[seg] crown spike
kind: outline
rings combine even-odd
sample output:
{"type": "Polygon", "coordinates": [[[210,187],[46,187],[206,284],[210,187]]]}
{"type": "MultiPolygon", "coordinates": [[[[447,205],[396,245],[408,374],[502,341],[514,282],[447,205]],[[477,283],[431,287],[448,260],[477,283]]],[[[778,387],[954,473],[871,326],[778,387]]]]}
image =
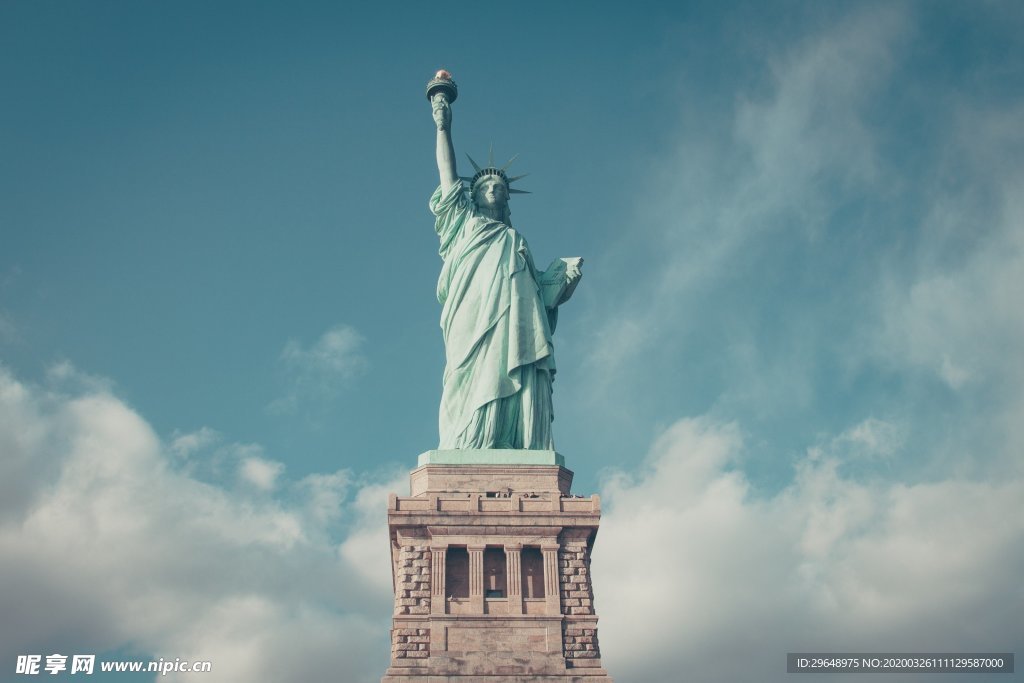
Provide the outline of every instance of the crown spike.
{"type": "Polygon", "coordinates": [[[475,170],[475,174],[471,177],[459,177],[468,183],[471,191],[485,178],[493,176],[502,180],[508,190],[509,194],[530,194],[531,192],[525,190],[511,189],[510,184],[515,181],[525,177],[530,174],[527,173],[512,177],[507,176],[506,169],[518,158],[519,154],[514,155],[503,167],[499,168],[494,165],[493,148],[493,143],[489,146],[488,159],[488,166],[482,167],[476,163],[468,153],[466,155],[475,170]]]}

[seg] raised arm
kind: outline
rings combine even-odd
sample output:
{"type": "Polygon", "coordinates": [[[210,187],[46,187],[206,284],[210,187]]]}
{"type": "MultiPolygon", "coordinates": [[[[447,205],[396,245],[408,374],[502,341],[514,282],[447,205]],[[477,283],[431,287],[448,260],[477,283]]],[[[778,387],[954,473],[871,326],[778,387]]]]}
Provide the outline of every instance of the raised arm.
{"type": "Polygon", "coordinates": [[[451,134],[452,113],[449,101],[444,93],[436,92],[431,99],[434,120],[437,128],[436,157],[442,191],[447,194],[453,186],[460,182],[457,174],[455,157],[451,134]]]}

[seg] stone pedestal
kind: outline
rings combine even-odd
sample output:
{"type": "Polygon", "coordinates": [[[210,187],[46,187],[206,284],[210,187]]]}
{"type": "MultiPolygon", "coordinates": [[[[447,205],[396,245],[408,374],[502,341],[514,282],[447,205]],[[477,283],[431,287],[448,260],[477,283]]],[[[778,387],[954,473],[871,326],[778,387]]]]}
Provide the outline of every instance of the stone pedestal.
{"type": "Polygon", "coordinates": [[[601,664],[590,572],[590,555],[600,522],[599,496],[579,497],[569,494],[573,473],[565,468],[561,456],[551,451],[461,451],[431,451],[420,456],[419,466],[411,473],[411,496],[390,495],[388,515],[395,596],[391,663],[381,683],[533,683],[537,682],[612,683],[601,664]]]}

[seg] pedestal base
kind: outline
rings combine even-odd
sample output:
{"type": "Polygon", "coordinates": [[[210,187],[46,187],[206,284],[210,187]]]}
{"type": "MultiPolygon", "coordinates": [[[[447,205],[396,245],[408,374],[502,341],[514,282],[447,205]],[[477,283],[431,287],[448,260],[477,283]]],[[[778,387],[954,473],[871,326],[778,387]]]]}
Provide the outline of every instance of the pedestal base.
{"type": "Polygon", "coordinates": [[[421,456],[420,466],[411,473],[411,497],[390,496],[388,518],[391,537],[395,606],[392,634],[392,661],[381,683],[540,683],[612,683],[601,664],[589,560],[600,519],[600,499],[569,494],[572,476],[553,451],[520,452],[508,451],[433,451],[421,456]]]}

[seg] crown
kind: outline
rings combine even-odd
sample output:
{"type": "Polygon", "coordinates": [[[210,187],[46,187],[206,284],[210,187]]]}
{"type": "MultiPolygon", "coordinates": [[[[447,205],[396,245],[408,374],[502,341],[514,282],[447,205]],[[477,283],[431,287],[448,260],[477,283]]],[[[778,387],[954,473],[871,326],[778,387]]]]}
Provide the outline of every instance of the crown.
{"type": "Polygon", "coordinates": [[[488,176],[495,176],[501,178],[505,184],[510,194],[527,194],[531,192],[510,187],[511,183],[524,177],[528,174],[510,177],[507,175],[506,170],[518,156],[518,154],[514,155],[505,165],[499,168],[494,164],[493,157],[493,146],[489,149],[488,163],[486,167],[480,167],[467,153],[467,157],[475,170],[475,174],[470,177],[460,176],[461,179],[469,183],[471,194],[479,181],[488,176]]]}

